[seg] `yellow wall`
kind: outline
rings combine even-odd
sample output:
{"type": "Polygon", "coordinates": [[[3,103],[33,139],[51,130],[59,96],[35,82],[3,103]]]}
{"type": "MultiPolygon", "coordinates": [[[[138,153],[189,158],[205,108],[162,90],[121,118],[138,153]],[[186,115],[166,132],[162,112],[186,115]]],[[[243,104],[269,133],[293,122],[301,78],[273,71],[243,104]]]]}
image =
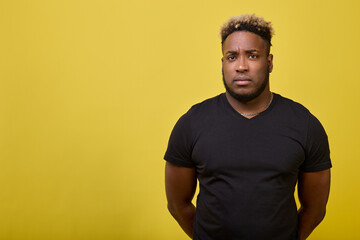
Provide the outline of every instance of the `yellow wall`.
{"type": "Polygon", "coordinates": [[[271,76],[272,90],[304,104],[321,120],[329,136],[334,167],[331,192],[326,219],[309,239],[360,239],[359,170],[360,166],[359,127],[360,82],[359,59],[360,53],[359,2],[355,0],[293,1],[282,0],[180,1],[57,0],[0,1],[0,240],[115,239],[188,239],[167,212],[164,190],[164,154],[170,132],[177,119],[193,104],[224,91],[221,80],[219,26],[231,16],[246,13],[256,13],[273,22],[276,34],[273,40],[274,70],[271,76]]]}

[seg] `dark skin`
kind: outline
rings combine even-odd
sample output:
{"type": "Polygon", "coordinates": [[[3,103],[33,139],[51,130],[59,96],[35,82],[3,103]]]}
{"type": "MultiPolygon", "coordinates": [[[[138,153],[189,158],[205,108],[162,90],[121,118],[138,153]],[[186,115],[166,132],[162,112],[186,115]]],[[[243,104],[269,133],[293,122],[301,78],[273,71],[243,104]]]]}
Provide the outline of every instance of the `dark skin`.
{"type": "Polygon", "coordinates": [[[315,228],[323,219],[325,215],[326,211],[326,207],[328,199],[330,187],[330,169],[326,169],[328,170],[307,173],[301,172],[298,179],[298,194],[301,206],[298,212],[299,220],[299,228],[300,240],[305,240],[311,233],[315,228]]]}
{"type": "MultiPolygon", "coordinates": [[[[236,32],[229,35],[225,41],[223,47],[224,56],[222,60],[225,80],[228,83],[232,90],[239,94],[248,94],[253,92],[265,81],[266,73],[272,66],[272,55],[268,54],[269,44],[256,34],[245,32],[236,32]],[[243,82],[237,82],[238,75],[245,75],[243,82]]],[[[327,170],[307,173],[303,172],[299,172],[298,185],[298,194],[301,206],[298,212],[299,220],[299,232],[301,240],[305,240],[322,220],[325,215],[330,186],[330,169],[327,170]]],[[[189,168],[178,166],[166,161],[165,172],[165,179],[166,193],[169,211],[189,237],[193,239],[193,225],[196,208],[191,202],[195,193],[197,180],[195,168],[189,168]]],[[[258,112],[264,109],[270,100],[271,94],[268,83],[266,87],[260,95],[248,102],[241,102],[226,93],[229,102],[236,111],[241,112],[258,112]]]]}
{"type": "Polygon", "coordinates": [[[271,72],[273,65],[273,55],[269,53],[269,43],[264,40],[259,36],[250,32],[241,31],[239,32],[235,32],[229,35],[224,42],[222,49],[223,49],[222,67],[225,81],[227,86],[231,89],[231,91],[239,95],[252,95],[260,89],[264,82],[267,83],[264,90],[259,95],[248,101],[240,101],[234,98],[226,91],[226,96],[229,102],[235,110],[241,113],[249,113],[260,112],[265,109],[270,100],[271,96],[268,81],[268,73],[271,72]]]}
{"type": "Polygon", "coordinates": [[[171,214],[176,220],[187,235],[192,239],[193,237],[193,224],[196,208],[191,202],[194,196],[197,182],[195,168],[191,168],[181,167],[168,162],[166,162],[165,171],[165,181],[166,193],[168,204],[168,209],[171,214]]]}

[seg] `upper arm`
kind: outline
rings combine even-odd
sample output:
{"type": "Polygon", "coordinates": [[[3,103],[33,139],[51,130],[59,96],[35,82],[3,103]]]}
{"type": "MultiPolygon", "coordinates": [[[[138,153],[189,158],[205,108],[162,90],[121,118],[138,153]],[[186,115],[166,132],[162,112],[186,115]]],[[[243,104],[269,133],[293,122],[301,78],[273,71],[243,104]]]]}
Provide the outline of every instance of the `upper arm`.
{"type": "Polygon", "coordinates": [[[326,206],[329,194],[330,186],[330,169],[326,169],[326,170],[314,172],[300,172],[298,183],[298,193],[300,202],[302,207],[314,207],[323,209],[325,211],[326,206]]]}
{"type": "Polygon", "coordinates": [[[191,202],[194,196],[196,188],[196,173],[195,168],[183,167],[173,164],[169,162],[166,162],[165,169],[165,184],[167,200],[169,205],[182,205],[191,202]]]}

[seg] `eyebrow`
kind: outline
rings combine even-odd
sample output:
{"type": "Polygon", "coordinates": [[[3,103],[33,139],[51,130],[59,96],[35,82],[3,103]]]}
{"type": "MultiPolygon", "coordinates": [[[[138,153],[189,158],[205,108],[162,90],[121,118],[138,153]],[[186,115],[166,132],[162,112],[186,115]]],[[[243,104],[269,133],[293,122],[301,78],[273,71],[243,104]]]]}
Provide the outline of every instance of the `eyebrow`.
{"type": "Polygon", "coordinates": [[[235,51],[227,51],[226,54],[237,54],[239,52],[235,51]]]}
{"type": "MultiPolygon", "coordinates": [[[[259,50],[255,49],[251,49],[249,50],[245,50],[246,53],[250,53],[259,52],[259,50]]],[[[227,51],[226,54],[238,54],[238,52],[237,51],[229,50],[231,51],[227,51]]]]}
{"type": "Polygon", "coordinates": [[[259,51],[255,49],[250,49],[252,50],[247,50],[244,52],[248,53],[259,52],[259,51]]]}

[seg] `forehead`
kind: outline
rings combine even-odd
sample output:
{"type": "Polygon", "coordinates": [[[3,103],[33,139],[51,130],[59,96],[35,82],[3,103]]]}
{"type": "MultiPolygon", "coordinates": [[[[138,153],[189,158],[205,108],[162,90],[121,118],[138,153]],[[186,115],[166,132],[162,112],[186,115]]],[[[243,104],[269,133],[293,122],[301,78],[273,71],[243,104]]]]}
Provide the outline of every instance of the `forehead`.
{"type": "Polygon", "coordinates": [[[255,49],[259,51],[265,51],[267,44],[265,40],[264,40],[258,35],[254,33],[245,31],[238,31],[231,33],[226,39],[223,45],[223,52],[232,51],[251,50],[255,49]]]}

